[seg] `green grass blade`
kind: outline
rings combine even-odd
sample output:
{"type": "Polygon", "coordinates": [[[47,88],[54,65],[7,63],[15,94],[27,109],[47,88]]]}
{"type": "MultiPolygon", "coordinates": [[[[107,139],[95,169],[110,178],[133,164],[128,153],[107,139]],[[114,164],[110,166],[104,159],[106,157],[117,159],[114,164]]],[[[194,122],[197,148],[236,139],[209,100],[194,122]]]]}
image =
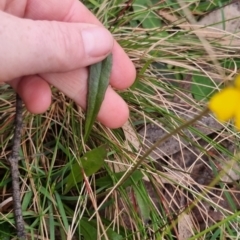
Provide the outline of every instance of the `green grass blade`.
{"type": "Polygon", "coordinates": [[[64,225],[66,233],[68,231],[69,227],[67,216],[65,211],[64,206],[61,199],[60,195],[56,192],[55,191],[55,195],[57,203],[57,204],[61,218],[62,221],[64,225]]]}
{"type": "Polygon", "coordinates": [[[55,240],[55,226],[54,219],[52,202],[49,200],[48,199],[49,209],[49,232],[50,238],[51,240],[55,240]]]}

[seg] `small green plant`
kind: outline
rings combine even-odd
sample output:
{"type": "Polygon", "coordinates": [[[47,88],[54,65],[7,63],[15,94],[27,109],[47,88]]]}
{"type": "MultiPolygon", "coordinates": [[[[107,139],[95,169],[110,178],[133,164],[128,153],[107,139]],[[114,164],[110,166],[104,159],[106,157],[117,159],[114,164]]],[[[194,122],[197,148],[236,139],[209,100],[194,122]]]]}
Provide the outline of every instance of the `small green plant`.
{"type": "MultiPolygon", "coordinates": [[[[123,0],[97,1],[83,1],[109,29],[134,62],[138,73],[136,80],[132,87],[119,93],[129,105],[130,111],[129,123],[120,129],[110,130],[95,121],[97,107],[85,118],[85,114],[73,102],[57,91],[53,89],[53,102],[49,110],[41,115],[33,115],[24,110],[24,124],[20,154],[21,194],[23,216],[27,235],[29,239],[107,239],[184,239],[183,232],[189,233],[185,239],[237,239],[239,226],[239,156],[239,136],[231,122],[222,124],[209,114],[196,121],[191,120],[204,110],[211,97],[223,87],[224,73],[227,80],[233,79],[239,64],[238,47],[225,45],[213,38],[208,41],[214,54],[210,56],[205,46],[194,33],[193,29],[185,27],[186,21],[184,10],[177,1],[127,1],[123,0]],[[212,56],[218,64],[213,63],[212,56]]],[[[1,194],[0,239],[10,239],[14,237],[14,216],[12,211],[10,167],[7,163],[14,124],[13,120],[15,99],[13,91],[5,85],[0,85],[0,144],[1,148],[0,159],[0,186],[1,194]]],[[[185,1],[192,16],[197,20],[212,10],[229,3],[229,1],[195,1],[185,1]]],[[[104,95],[105,87],[100,92],[104,95]]]]}

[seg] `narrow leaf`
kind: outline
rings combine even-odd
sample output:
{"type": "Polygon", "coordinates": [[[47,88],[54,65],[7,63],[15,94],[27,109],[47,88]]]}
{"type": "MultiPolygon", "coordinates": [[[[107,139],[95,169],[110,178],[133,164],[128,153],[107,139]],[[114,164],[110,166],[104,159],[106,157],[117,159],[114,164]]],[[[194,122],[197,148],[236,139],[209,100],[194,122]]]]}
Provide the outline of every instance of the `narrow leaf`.
{"type": "MultiPolygon", "coordinates": [[[[92,240],[98,239],[98,223],[95,221],[94,220],[90,221],[84,217],[83,217],[80,222],[80,226],[81,234],[83,235],[84,239],[90,240],[94,239],[92,240]]],[[[123,240],[123,237],[116,232],[110,228],[107,228],[106,233],[108,237],[107,239],[116,240],[123,240]]],[[[100,238],[103,240],[106,240],[106,238],[104,237],[100,238]]]]}
{"type": "Polygon", "coordinates": [[[55,191],[55,195],[57,203],[58,208],[60,215],[60,217],[63,223],[65,230],[66,231],[68,231],[69,227],[67,216],[65,211],[64,206],[59,194],[56,192],[55,191]]]}
{"type": "Polygon", "coordinates": [[[104,163],[104,159],[106,158],[107,154],[106,145],[103,145],[88,152],[83,155],[79,161],[80,162],[75,162],[72,166],[71,172],[67,178],[66,188],[64,192],[64,194],[68,192],[70,189],[83,180],[82,170],[88,177],[96,172],[102,167],[104,163]]]}
{"type": "Polygon", "coordinates": [[[84,238],[85,239],[92,240],[96,240],[97,238],[97,228],[90,223],[92,222],[88,222],[90,221],[84,219],[83,217],[80,222],[81,235],[82,234],[84,238]]]}
{"type": "MultiPolygon", "coordinates": [[[[114,180],[116,181],[113,181],[112,177],[108,175],[104,177],[99,178],[97,182],[96,183],[97,186],[107,188],[114,186],[114,184],[120,180],[125,173],[125,171],[123,172],[114,173],[114,180]]],[[[131,177],[124,182],[121,186],[124,188],[129,187],[127,186],[132,186],[134,183],[139,181],[143,178],[143,174],[138,170],[136,170],[131,176],[131,177]]]]}
{"type": "Polygon", "coordinates": [[[100,109],[102,102],[103,102],[106,90],[109,84],[109,79],[111,71],[112,65],[112,56],[111,53],[108,57],[101,62],[91,65],[90,68],[88,83],[87,109],[86,113],[85,130],[84,140],[86,141],[89,135],[92,128],[94,122],[100,109]]]}
{"type": "Polygon", "coordinates": [[[147,202],[145,198],[146,196],[144,197],[142,192],[137,186],[133,186],[134,191],[136,199],[140,212],[142,218],[145,222],[148,219],[150,219],[150,211],[149,204],[147,202]]]}

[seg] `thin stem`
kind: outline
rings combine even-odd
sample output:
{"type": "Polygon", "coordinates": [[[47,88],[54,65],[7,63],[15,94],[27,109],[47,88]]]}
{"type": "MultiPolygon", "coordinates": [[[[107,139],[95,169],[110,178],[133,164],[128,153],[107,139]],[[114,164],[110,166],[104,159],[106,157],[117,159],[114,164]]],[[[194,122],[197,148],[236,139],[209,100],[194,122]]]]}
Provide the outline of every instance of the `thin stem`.
{"type": "Polygon", "coordinates": [[[17,237],[22,240],[26,239],[25,236],[24,220],[23,219],[21,202],[20,195],[19,171],[18,166],[19,156],[19,152],[21,140],[22,118],[22,101],[18,94],[16,96],[16,111],[15,122],[15,126],[12,151],[11,155],[8,160],[10,164],[11,168],[12,184],[13,196],[14,214],[17,233],[17,237]]]}
{"type": "Polygon", "coordinates": [[[120,182],[118,182],[118,186],[122,185],[133,173],[141,164],[148,156],[153,150],[159,146],[164,142],[170,137],[178,133],[182,130],[191,125],[195,122],[202,118],[204,116],[209,112],[209,111],[208,107],[201,112],[194,118],[184,123],[169,133],[168,133],[156,142],[156,143],[146,150],[146,151],[143,155],[137,162],[129,172],[122,178],[120,182]]]}
{"type": "MultiPolygon", "coordinates": [[[[197,116],[192,119],[191,119],[188,121],[184,122],[178,127],[158,140],[156,143],[146,150],[146,151],[143,155],[136,163],[129,172],[127,172],[125,176],[111,189],[104,192],[103,195],[105,195],[105,197],[102,203],[106,202],[105,201],[109,196],[113,190],[115,190],[125,182],[142,163],[148,156],[152,151],[164,142],[169,138],[174,135],[178,133],[189,126],[190,126],[195,122],[202,118],[204,116],[210,111],[208,110],[210,109],[206,108],[200,112],[197,116]]],[[[103,204],[100,204],[97,210],[99,210],[102,205],[103,204]]],[[[96,214],[93,214],[90,219],[91,220],[94,216],[96,214]]],[[[98,196],[99,197],[100,193],[98,196]]]]}

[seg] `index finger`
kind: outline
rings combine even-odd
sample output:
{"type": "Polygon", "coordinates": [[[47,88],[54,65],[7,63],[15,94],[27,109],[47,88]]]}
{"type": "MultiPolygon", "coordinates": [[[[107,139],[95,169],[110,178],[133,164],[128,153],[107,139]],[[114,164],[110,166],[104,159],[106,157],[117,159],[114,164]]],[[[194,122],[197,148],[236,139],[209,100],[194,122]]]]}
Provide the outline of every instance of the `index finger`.
{"type": "MultiPolygon", "coordinates": [[[[71,22],[76,22],[89,23],[103,26],[102,24],[82,3],[77,0],[63,0],[59,4],[59,0],[39,1],[33,0],[29,0],[25,10],[25,17],[30,18],[36,20],[51,20],[71,22]]],[[[110,79],[111,85],[119,89],[123,89],[129,87],[133,82],[135,80],[136,74],[135,68],[132,62],[124,51],[116,41],[113,47],[113,64],[112,71],[110,79]]]]}

